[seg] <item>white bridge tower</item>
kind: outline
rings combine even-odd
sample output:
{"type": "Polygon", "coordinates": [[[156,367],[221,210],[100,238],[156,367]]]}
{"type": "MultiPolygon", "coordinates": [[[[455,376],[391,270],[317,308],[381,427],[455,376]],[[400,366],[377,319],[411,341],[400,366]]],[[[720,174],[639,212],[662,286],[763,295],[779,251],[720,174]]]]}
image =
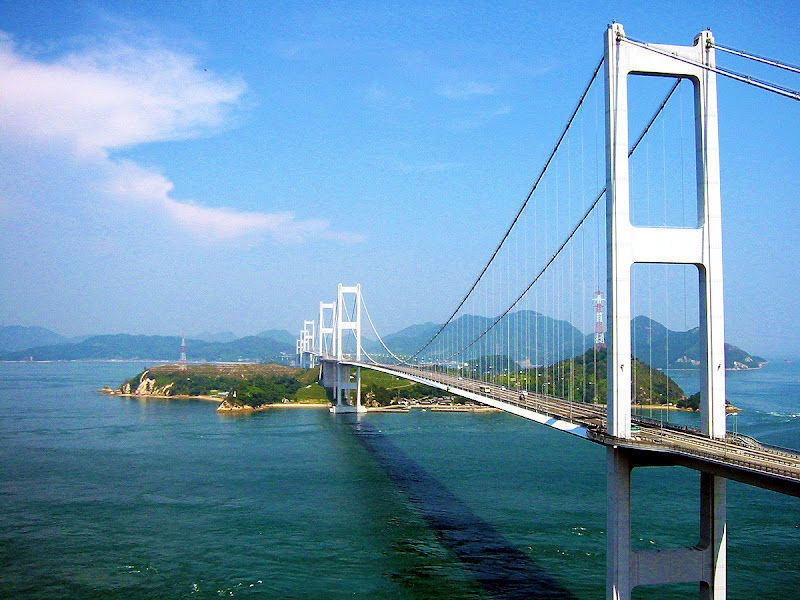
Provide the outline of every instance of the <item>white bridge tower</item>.
{"type": "MultiPolygon", "coordinates": [[[[608,297],[610,346],[608,365],[608,433],[623,442],[631,437],[631,267],[636,263],[695,265],[699,277],[700,335],[702,363],[701,388],[702,433],[712,438],[726,437],[724,337],[720,189],[716,82],[715,73],[704,67],[715,67],[714,41],[710,31],[699,33],[692,46],[643,44],[627,40],[621,24],[609,25],[605,41],[607,178],[608,297]],[[631,222],[628,153],[628,75],[640,75],[685,78],[694,84],[694,113],[696,137],[697,201],[698,226],[694,228],[634,227],[631,222]]],[[[700,536],[697,546],[686,548],[643,551],[631,550],[631,470],[636,466],[648,466],[647,454],[612,445],[607,450],[608,521],[607,594],[608,600],[629,600],[633,586],[699,581],[701,598],[719,600],[726,598],[726,548],[725,479],[701,472],[700,536]]]]}

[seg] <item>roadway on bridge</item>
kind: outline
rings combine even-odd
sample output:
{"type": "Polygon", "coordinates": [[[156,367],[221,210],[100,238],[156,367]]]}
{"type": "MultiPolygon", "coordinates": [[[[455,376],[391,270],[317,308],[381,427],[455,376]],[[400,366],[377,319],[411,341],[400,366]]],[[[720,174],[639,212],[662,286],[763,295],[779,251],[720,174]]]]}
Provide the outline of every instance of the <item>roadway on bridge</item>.
{"type": "Polygon", "coordinates": [[[378,368],[385,372],[391,372],[400,377],[410,376],[452,393],[478,400],[482,397],[525,409],[536,414],[579,425],[586,438],[606,446],[626,448],[637,454],[640,465],[677,464],[717,474],[732,479],[800,497],[800,452],[767,446],[747,437],[729,433],[725,439],[710,438],[691,428],[672,425],[640,417],[632,418],[638,428],[629,439],[616,438],[606,433],[606,408],[601,405],[571,402],[548,395],[509,389],[500,385],[417,367],[361,363],[349,363],[364,368],[378,368]]]}

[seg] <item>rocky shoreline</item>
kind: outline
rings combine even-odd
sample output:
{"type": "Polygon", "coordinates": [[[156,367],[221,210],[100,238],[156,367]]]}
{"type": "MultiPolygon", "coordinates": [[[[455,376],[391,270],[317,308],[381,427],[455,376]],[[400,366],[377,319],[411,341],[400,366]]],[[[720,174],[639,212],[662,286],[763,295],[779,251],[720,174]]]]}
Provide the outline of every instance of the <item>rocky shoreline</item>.
{"type": "Polygon", "coordinates": [[[223,399],[217,396],[203,395],[174,395],[162,393],[138,393],[138,391],[130,391],[126,392],[106,386],[96,392],[104,395],[122,397],[145,398],[163,399],[198,400],[219,402],[223,399]]]}
{"type": "Polygon", "coordinates": [[[225,399],[220,404],[216,409],[217,412],[224,413],[241,413],[246,414],[278,408],[328,408],[330,404],[321,402],[317,403],[299,402],[286,402],[270,404],[265,404],[254,407],[246,404],[234,404],[225,399]]]}

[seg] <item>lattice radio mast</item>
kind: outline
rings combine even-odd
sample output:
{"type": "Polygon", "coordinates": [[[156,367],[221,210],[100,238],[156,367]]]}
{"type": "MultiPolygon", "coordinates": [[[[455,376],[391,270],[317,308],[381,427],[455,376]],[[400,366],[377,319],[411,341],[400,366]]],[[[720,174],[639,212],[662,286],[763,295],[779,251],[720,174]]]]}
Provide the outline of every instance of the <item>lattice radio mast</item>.
{"type": "Polygon", "coordinates": [[[601,292],[597,291],[594,299],[596,320],[595,323],[594,350],[597,351],[606,347],[604,335],[603,308],[603,304],[604,300],[601,292]]]}
{"type": "Polygon", "coordinates": [[[185,336],[182,336],[181,351],[180,358],[178,366],[179,366],[179,371],[185,372],[187,369],[187,362],[186,349],[185,336]]]}

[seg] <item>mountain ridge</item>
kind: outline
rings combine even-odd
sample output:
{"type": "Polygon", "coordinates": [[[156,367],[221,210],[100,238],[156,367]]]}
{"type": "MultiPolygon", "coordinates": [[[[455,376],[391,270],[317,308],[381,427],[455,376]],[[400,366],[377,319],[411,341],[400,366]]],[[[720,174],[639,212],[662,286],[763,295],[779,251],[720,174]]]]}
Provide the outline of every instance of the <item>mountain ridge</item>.
{"type": "MultiPolygon", "coordinates": [[[[0,346],[0,361],[32,360],[139,359],[178,360],[181,338],[177,336],[152,336],[125,334],[106,334],[71,340],[47,329],[38,327],[4,326],[0,328],[0,340],[16,346],[11,348],[0,346]],[[56,343],[36,343],[41,340],[50,340],[56,343]]],[[[515,311],[462,355],[467,361],[509,351],[512,359],[525,368],[552,363],[577,356],[593,346],[593,334],[585,334],[566,321],[552,318],[530,310],[515,311]],[[527,330],[531,335],[518,334],[527,330]]],[[[657,369],[674,368],[700,368],[699,328],[682,331],[674,331],[648,317],[638,316],[631,320],[632,355],[657,369]]],[[[257,361],[285,359],[294,356],[296,336],[285,330],[269,329],[257,334],[227,341],[187,340],[189,360],[224,361],[253,360],[257,361]]],[[[493,323],[494,318],[471,315],[463,315],[444,328],[438,340],[425,350],[425,355],[437,359],[446,359],[493,323]],[[447,339],[455,342],[448,348],[439,342],[447,339]]],[[[418,351],[443,325],[430,322],[408,326],[383,338],[392,353],[409,356],[418,351]]],[[[727,342],[725,346],[726,370],[757,369],[767,361],[727,342]]],[[[367,352],[380,354],[383,350],[381,343],[364,338],[362,342],[367,352]]]]}
{"type": "MultiPolygon", "coordinates": [[[[123,334],[110,334],[106,335],[93,336],[79,343],[64,343],[34,347],[8,353],[0,354],[0,360],[91,360],[108,359],[177,360],[180,354],[181,336],[154,336],[123,334]]],[[[271,339],[254,336],[247,336],[228,342],[209,342],[191,339],[186,339],[187,355],[191,361],[228,361],[251,360],[258,361],[280,359],[282,355],[293,355],[295,347],[271,339]]]]}

